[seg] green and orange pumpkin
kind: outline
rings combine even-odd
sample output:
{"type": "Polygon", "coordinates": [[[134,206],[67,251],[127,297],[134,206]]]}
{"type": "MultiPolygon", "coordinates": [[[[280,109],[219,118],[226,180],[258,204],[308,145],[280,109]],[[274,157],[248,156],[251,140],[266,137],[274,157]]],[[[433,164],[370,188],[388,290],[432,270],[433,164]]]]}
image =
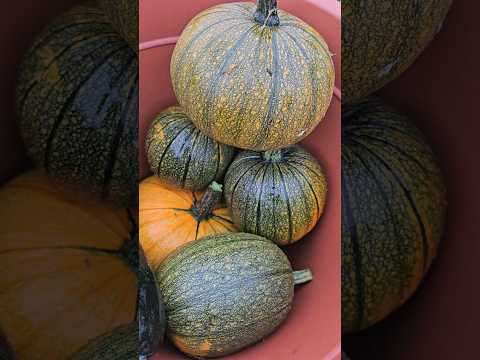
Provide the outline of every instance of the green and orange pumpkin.
{"type": "Polygon", "coordinates": [[[112,25],[118,32],[130,45],[133,50],[137,52],[138,50],[139,15],[139,0],[98,0],[101,7],[110,21],[112,25]]]}

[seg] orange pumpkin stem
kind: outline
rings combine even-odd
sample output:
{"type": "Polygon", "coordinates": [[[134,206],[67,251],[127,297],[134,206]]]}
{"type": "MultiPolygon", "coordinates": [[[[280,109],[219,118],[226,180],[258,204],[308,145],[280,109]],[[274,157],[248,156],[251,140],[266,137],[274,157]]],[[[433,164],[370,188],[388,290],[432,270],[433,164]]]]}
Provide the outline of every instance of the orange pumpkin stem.
{"type": "Polygon", "coordinates": [[[271,27],[280,25],[280,20],[278,15],[277,6],[277,0],[257,0],[257,7],[256,11],[254,15],[255,20],[262,25],[271,27]]]}
{"type": "Polygon", "coordinates": [[[200,221],[210,218],[218,202],[221,200],[223,192],[223,186],[214,181],[210,185],[205,192],[200,200],[193,204],[191,211],[196,219],[200,221]]]}

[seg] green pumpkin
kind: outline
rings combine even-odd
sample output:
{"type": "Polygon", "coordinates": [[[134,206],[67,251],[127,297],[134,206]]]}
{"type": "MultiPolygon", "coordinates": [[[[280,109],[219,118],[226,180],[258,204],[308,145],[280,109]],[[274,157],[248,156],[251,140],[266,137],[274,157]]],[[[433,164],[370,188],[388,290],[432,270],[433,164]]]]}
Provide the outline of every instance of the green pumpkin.
{"type": "Polygon", "coordinates": [[[371,0],[367,1],[357,0],[342,0],[342,100],[345,104],[367,96],[382,87],[405,71],[417,58],[440,29],[453,0],[371,0]]]}
{"type": "Polygon", "coordinates": [[[171,78],[178,101],[198,128],[210,137],[222,143],[243,149],[258,150],[268,150],[292,145],[309,135],[324,116],[332,98],[334,82],[334,67],[327,44],[315,30],[297,17],[277,9],[277,0],[259,0],[257,6],[248,2],[222,4],[206,10],[196,16],[185,28],[174,50],[171,65],[171,78]]]}
{"type": "Polygon", "coordinates": [[[243,233],[233,233],[207,237],[184,245],[168,256],[156,271],[157,278],[165,303],[168,321],[168,336],[179,349],[190,356],[206,358],[224,356],[240,350],[261,340],[274,331],[284,320],[291,309],[294,292],[294,285],[309,281],[313,278],[309,270],[293,272],[289,261],[285,254],[271,241],[255,235],[243,233]]]}
{"type": "Polygon", "coordinates": [[[37,165],[45,167],[50,174],[61,182],[78,189],[85,189],[99,197],[106,198],[127,206],[136,206],[138,199],[138,65],[137,56],[110,26],[102,12],[94,7],[85,5],[76,7],[63,14],[38,36],[26,55],[20,69],[17,86],[16,99],[21,131],[29,155],[37,165]]]}
{"type": "Polygon", "coordinates": [[[342,108],[342,139],[342,331],[346,333],[363,329],[381,320],[405,302],[415,291],[434,259],[442,233],[446,209],[446,188],[435,156],[419,130],[403,116],[376,99],[367,99],[342,108]]]}
{"type": "Polygon", "coordinates": [[[225,177],[225,196],[226,202],[232,213],[232,218],[236,226],[242,231],[261,235],[281,245],[286,245],[299,240],[313,229],[323,212],[325,205],[327,189],[327,183],[322,169],[314,157],[300,146],[294,146],[284,149],[265,152],[244,151],[237,156],[229,168],[225,177]]]}
{"type": "Polygon", "coordinates": [[[136,0],[98,0],[107,17],[110,21],[112,25],[129,44],[134,51],[138,51],[139,8],[139,2],[136,0]]]}
{"type": "Polygon", "coordinates": [[[229,146],[221,144],[211,139],[198,130],[181,108],[177,106],[173,106],[160,113],[153,121],[148,132],[146,142],[146,153],[152,172],[165,182],[184,189],[194,191],[204,190],[212,181],[220,181],[233,158],[235,150],[229,146]]]}

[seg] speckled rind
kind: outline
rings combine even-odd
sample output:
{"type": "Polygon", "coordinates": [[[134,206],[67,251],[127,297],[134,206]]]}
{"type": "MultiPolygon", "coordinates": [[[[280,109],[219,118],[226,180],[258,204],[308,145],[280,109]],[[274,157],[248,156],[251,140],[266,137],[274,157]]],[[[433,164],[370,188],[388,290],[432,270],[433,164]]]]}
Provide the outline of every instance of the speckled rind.
{"type": "Polygon", "coordinates": [[[134,51],[138,52],[138,42],[139,20],[139,0],[97,0],[113,26],[118,32],[130,45],[134,51]]]}
{"type": "Polygon", "coordinates": [[[368,2],[360,0],[342,0],[342,103],[348,103],[367,96],[379,89],[405,71],[416,59],[440,30],[453,0],[369,0],[368,2]]]}
{"type": "Polygon", "coordinates": [[[382,319],[405,302],[416,289],[435,256],[442,233],[446,208],[446,188],[434,154],[422,135],[406,118],[383,104],[373,97],[343,108],[342,169],[342,331],[347,333],[365,328],[382,319]]]}
{"type": "Polygon", "coordinates": [[[166,306],[169,336],[178,348],[189,355],[208,358],[224,356],[242,349],[259,341],[275,330],[285,319],[291,307],[294,289],[292,268],[286,255],[272,242],[256,235],[240,233],[208,237],[183,246],[173,253],[161,264],[156,273],[166,306]]]}
{"type": "Polygon", "coordinates": [[[198,130],[181,108],[177,106],[173,106],[160,113],[153,121],[148,132],[146,140],[146,151],[149,164],[153,173],[167,183],[188,190],[197,191],[205,189],[212,181],[221,181],[228,166],[231,162],[235,153],[235,149],[227,145],[221,144],[208,137],[198,130]]]}
{"type": "Polygon", "coordinates": [[[198,128],[217,141],[244,149],[265,150],[283,147],[297,143],[309,134],[323,118],[329,106],[333,94],[334,76],[334,67],[327,44],[316,31],[301,20],[279,9],[280,27],[263,26],[254,20],[255,4],[243,2],[215,6],[197,15],[185,28],[174,50],[171,65],[171,76],[177,99],[198,128]]]}
{"type": "Polygon", "coordinates": [[[100,10],[90,6],[78,6],[62,15],[37,37],[21,65],[17,84],[16,101],[22,135],[29,155],[37,165],[45,166],[50,174],[58,180],[80,190],[86,190],[100,197],[107,198],[126,206],[138,206],[138,63],[136,55],[111,27],[100,10]]]}
{"type": "Polygon", "coordinates": [[[283,158],[279,162],[265,161],[261,152],[245,151],[237,155],[229,168],[225,177],[225,197],[227,205],[232,210],[232,218],[239,230],[264,236],[280,245],[286,245],[299,240],[313,229],[323,212],[325,206],[327,189],[327,181],[322,169],[314,157],[300,146],[294,146],[282,150],[283,158]]]}

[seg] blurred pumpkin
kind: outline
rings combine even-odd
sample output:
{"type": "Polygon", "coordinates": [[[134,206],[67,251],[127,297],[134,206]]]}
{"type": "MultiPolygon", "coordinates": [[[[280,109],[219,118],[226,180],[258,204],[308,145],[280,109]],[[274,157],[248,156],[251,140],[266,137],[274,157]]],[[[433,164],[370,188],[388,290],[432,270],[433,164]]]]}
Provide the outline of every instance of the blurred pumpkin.
{"type": "Polygon", "coordinates": [[[135,51],[138,51],[139,7],[139,2],[136,0],[98,0],[102,8],[113,26],[135,51]]]}

